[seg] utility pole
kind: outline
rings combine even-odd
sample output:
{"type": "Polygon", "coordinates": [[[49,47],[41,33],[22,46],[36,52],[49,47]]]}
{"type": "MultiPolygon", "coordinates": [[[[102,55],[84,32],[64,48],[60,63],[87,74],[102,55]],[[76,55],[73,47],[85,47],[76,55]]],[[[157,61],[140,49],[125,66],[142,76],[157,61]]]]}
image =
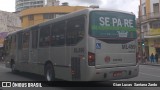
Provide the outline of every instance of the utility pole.
{"type": "Polygon", "coordinates": [[[139,40],[140,38],[139,45],[140,43],[139,47],[138,56],[138,58],[140,54],[139,62],[140,64],[143,59],[143,51],[142,47],[143,49],[142,44],[142,37],[143,33],[141,27],[141,19],[143,18],[140,17],[138,18],[139,22],[137,26],[139,26],[137,28],[139,31],[139,40]]]}

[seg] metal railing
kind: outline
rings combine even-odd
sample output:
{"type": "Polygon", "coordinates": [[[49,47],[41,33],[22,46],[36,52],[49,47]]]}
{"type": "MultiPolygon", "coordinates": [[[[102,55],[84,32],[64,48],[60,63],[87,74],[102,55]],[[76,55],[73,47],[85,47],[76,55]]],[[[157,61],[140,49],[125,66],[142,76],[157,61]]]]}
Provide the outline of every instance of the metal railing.
{"type": "Polygon", "coordinates": [[[140,16],[140,21],[142,22],[152,19],[160,19],[160,12],[151,12],[153,13],[149,13],[145,15],[140,16]]]}
{"type": "Polygon", "coordinates": [[[149,36],[150,34],[150,32],[148,31],[143,32],[144,34],[144,36],[149,36]]]}

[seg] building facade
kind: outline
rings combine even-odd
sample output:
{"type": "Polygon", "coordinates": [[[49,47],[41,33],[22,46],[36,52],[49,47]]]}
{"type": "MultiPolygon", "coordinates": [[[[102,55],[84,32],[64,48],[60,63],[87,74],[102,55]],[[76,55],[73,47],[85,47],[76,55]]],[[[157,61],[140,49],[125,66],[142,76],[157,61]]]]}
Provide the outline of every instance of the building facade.
{"type": "Polygon", "coordinates": [[[45,6],[59,6],[60,1],[58,0],[47,0],[47,5],[45,6]]]}
{"type": "Polygon", "coordinates": [[[88,7],[80,6],[45,6],[47,7],[43,7],[33,8],[27,9],[20,12],[20,16],[22,23],[22,27],[25,28],[30,26],[35,25],[48,20],[59,17],[66,14],[79,10],[86,8],[88,7]]]}
{"type": "Polygon", "coordinates": [[[158,53],[160,57],[160,0],[140,0],[139,15],[140,26],[141,28],[141,32],[142,40],[141,38],[142,44],[142,50],[145,55],[146,53],[146,57],[147,55],[149,60],[149,57],[153,52],[154,56],[157,52],[158,53]]]}
{"type": "Polygon", "coordinates": [[[39,7],[43,7],[45,4],[45,0],[16,0],[16,12],[17,12],[30,8],[39,7]]]}
{"type": "Polygon", "coordinates": [[[4,39],[7,35],[7,34],[21,29],[21,21],[18,15],[14,13],[7,12],[3,11],[0,11],[0,22],[3,22],[1,23],[0,24],[0,47],[4,45],[3,44],[4,39]]]}

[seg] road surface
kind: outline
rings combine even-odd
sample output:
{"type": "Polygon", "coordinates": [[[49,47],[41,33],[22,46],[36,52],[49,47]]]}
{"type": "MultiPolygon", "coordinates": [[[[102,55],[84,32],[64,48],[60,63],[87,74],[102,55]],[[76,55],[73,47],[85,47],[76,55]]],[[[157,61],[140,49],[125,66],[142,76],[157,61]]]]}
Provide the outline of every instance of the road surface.
{"type": "MultiPolygon", "coordinates": [[[[29,90],[105,90],[109,89],[116,90],[135,90],[139,89],[144,90],[160,90],[160,87],[115,87],[117,88],[110,87],[106,87],[105,88],[105,84],[107,86],[106,82],[101,82],[104,86],[104,87],[54,87],[38,88],[29,88],[29,90]]],[[[43,80],[43,77],[32,74],[26,73],[14,74],[10,72],[11,70],[7,68],[6,68],[4,64],[0,64],[0,81],[38,81],[43,80]]],[[[120,81],[160,81],[160,66],[141,65],[140,66],[139,76],[134,78],[129,79],[117,80],[120,81]]],[[[0,88],[0,90],[22,90],[22,88],[0,88]]],[[[28,90],[28,88],[23,88],[23,90],[28,90]]]]}

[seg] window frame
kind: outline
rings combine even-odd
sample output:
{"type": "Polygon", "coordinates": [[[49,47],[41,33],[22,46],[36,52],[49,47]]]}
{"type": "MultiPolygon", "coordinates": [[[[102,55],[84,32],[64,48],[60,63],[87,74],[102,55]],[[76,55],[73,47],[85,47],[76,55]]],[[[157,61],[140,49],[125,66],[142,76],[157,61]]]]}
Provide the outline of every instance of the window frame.
{"type": "Polygon", "coordinates": [[[26,31],[22,33],[22,48],[29,48],[30,40],[30,31],[26,31]]]}
{"type": "Polygon", "coordinates": [[[32,37],[32,44],[31,48],[33,49],[37,49],[38,47],[38,39],[39,35],[38,30],[40,28],[36,27],[34,27],[31,29],[32,37]]]}
{"type": "Polygon", "coordinates": [[[34,20],[34,15],[28,15],[28,20],[30,21],[34,20]]]}

